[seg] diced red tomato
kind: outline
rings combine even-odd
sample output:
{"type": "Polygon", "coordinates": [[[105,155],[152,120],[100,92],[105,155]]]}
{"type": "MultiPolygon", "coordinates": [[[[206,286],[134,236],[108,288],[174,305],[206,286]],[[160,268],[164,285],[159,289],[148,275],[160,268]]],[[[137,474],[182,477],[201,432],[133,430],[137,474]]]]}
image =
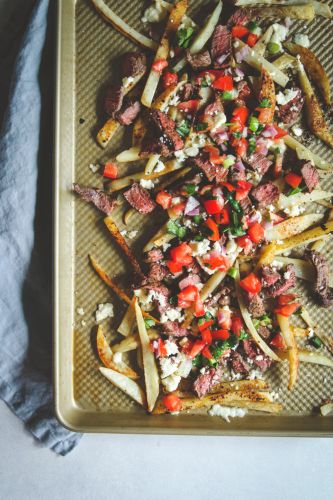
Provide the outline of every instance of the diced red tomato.
{"type": "Polygon", "coordinates": [[[226,188],[227,188],[229,192],[234,192],[235,190],[235,188],[231,183],[227,182],[222,182],[221,185],[226,188]]]}
{"type": "Polygon", "coordinates": [[[285,343],[281,334],[279,333],[274,336],[270,343],[271,346],[277,349],[282,350],[286,348],[285,343]]]}
{"type": "Polygon", "coordinates": [[[163,403],[166,408],[171,412],[176,412],[181,410],[182,406],[182,402],[180,398],[177,395],[170,393],[163,398],[163,403]]]}
{"type": "Polygon", "coordinates": [[[238,336],[240,336],[241,330],[244,328],[242,320],[239,316],[233,316],[232,318],[232,322],[231,329],[234,334],[238,336]]]}
{"type": "Polygon", "coordinates": [[[246,42],[250,47],[254,47],[258,40],[258,36],[256,34],[252,33],[250,33],[247,38],[246,42]]]}
{"type": "Polygon", "coordinates": [[[240,201],[246,198],[251,189],[252,189],[253,185],[252,183],[245,181],[238,181],[237,184],[235,198],[238,201],[240,201]]]}
{"type": "Polygon", "coordinates": [[[283,306],[288,304],[292,302],[296,299],[296,295],[294,294],[286,294],[278,297],[277,301],[279,306],[283,306]]]}
{"type": "Polygon", "coordinates": [[[167,209],[171,207],[172,199],[172,195],[169,193],[165,191],[159,191],[156,197],[156,203],[157,203],[163,207],[165,209],[167,209]]]}
{"type": "Polygon", "coordinates": [[[259,279],[256,275],[255,273],[251,273],[246,277],[240,281],[240,286],[245,290],[250,293],[257,294],[261,291],[261,283],[259,279]]]}
{"type": "Polygon", "coordinates": [[[202,330],[201,335],[202,339],[206,344],[210,345],[212,342],[212,332],[208,329],[207,329],[203,331],[202,330]]]}
{"type": "Polygon", "coordinates": [[[206,345],[204,341],[202,340],[196,340],[194,343],[188,356],[189,358],[193,359],[203,350],[206,345]]]}
{"type": "Polygon", "coordinates": [[[239,139],[238,139],[235,147],[235,151],[237,156],[242,157],[246,154],[248,147],[248,141],[243,137],[239,139]]]}
{"type": "Polygon", "coordinates": [[[301,304],[296,302],[294,303],[290,303],[275,309],[274,312],[277,314],[287,317],[291,316],[292,314],[298,310],[301,306],[301,304]]]}
{"type": "Polygon", "coordinates": [[[237,25],[232,28],[232,37],[237,38],[243,38],[249,34],[249,29],[244,26],[240,25],[237,25]]]}
{"type": "Polygon", "coordinates": [[[238,107],[234,109],[232,113],[233,117],[237,120],[243,125],[246,123],[248,118],[249,112],[248,108],[244,107],[238,107]]]}
{"type": "Polygon", "coordinates": [[[192,113],[194,113],[197,109],[199,104],[199,100],[197,100],[193,99],[188,101],[179,103],[177,106],[179,110],[184,111],[191,114],[192,113]]]}
{"type": "Polygon", "coordinates": [[[230,267],[230,262],[228,258],[222,255],[218,256],[211,256],[207,259],[204,260],[205,264],[209,264],[207,265],[212,269],[219,269],[223,272],[228,270],[231,266],[230,267]]]}
{"type": "Polygon", "coordinates": [[[215,199],[217,200],[206,200],[203,202],[206,212],[210,215],[214,215],[219,214],[222,212],[224,204],[223,204],[222,200],[221,200],[215,199]]]}
{"type": "Polygon", "coordinates": [[[248,230],[248,235],[253,243],[258,244],[264,240],[265,233],[263,228],[260,223],[257,222],[251,226],[248,230]]]}
{"type": "Polygon", "coordinates": [[[189,265],[192,261],[192,251],[191,247],[187,244],[183,243],[178,246],[171,249],[170,252],[171,259],[176,262],[180,263],[183,265],[189,265]]]}
{"type": "Polygon", "coordinates": [[[205,311],[202,300],[201,299],[199,293],[198,296],[195,302],[195,316],[197,317],[201,317],[205,315],[205,311]]]}
{"type": "Polygon", "coordinates": [[[178,300],[178,302],[185,301],[190,302],[195,302],[198,296],[198,290],[196,286],[194,285],[189,285],[180,292],[177,294],[178,300]]]}
{"type": "Polygon", "coordinates": [[[302,180],[302,176],[298,175],[294,173],[291,172],[287,174],[284,179],[286,183],[295,189],[296,188],[301,184],[302,180]]]}
{"type": "Polygon", "coordinates": [[[181,349],[184,354],[189,355],[192,349],[194,342],[188,339],[184,345],[182,347],[182,349],[181,349]]]}
{"type": "Polygon", "coordinates": [[[223,208],[220,213],[215,215],[215,220],[218,224],[223,225],[228,225],[230,222],[230,217],[229,212],[227,208],[223,208]]]}
{"type": "Polygon", "coordinates": [[[166,357],[167,355],[167,351],[164,343],[162,339],[160,337],[158,340],[157,356],[160,358],[166,357]]]}
{"type": "Polygon", "coordinates": [[[181,202],[174,205],[168,209],[168,213],[171,219],[172,218],[176,218],[182,215],[185,209],[186,203],[187,202],[181,202]]]}
{"type": "Polygon", "coordinates": [[[218,226],[212,218],[208,218],[205,222],[205,225],[210,229],[211,233],[212,234],[207,237],[212,241],[218,241],[220,238],[218,226]]]}
{"type": "Polygon", "coordinates": [[[165,89],[178,83],[178,75],[175,73],[168,71],[166,71],[163,75],[163,86],[165,89]]]}
{"type": "Polygon", "coordinates": [[[274,125],[275,130],[277,133],[278,134],[274,136],[274,140],[277,140],[287,135],[288,133],[288,131],[283,129],[279,127],[275,124],[274,125]]]}
{"type": "Polygon", "coordinates": [[[152,69],[157,72],[161,73],[168,65],[168,63],[166,59],[159,59],[155,61],[154,61],[152,65],[152,69]]]}
{"type": "Polygon", "coordinates": [[[215,80],[211,86],[217,90],[224,91],[229,91],[233,90],[233,80],[232,76],[228,75],[223,75],[215,80]]]}
{"type": "Polygon", "coordinates": [[[213,361],[214,359],[213,355],[212,355],[208,346],[205,346],[203,350],[202,349],[202,353],[203,357],[204,357],[209,360],[213,361]]]}
{"type": "Polygon", "coordinates": [[[226,329],[221,329],[219,330],[213,330],[212,332],[212,336],[213,340],[228,340],[230,336],[230,332],[226,329]]]}
{"type": "Polygon", "coordinates": [[[218,148],[213,146],[205,146],[204,149],[204,151],[209,153],[209,156],[210,162],[216,165],[224,164],[223,163],[226,156],[224,155],[220,155],[220,152],[218,148]]]}
{"type": "Polygon", "coordinates": [[[200,332],[201,332],[207,329],[214,324],[214,320],[209,320],[207,321],[206,321],[200,325],[198,327],[200,332]]]}
{"type": "MultiPolygon", "coordinates": [[[[259,111],[258,120],[261,124],[265,124],[271,122],[272,120],[272,109],[270,108],[257,108],[259,111]]],[[[275,136],[274,139],[276,138],[275,136]]]]}
{"type": "Polygon", "coordinates": [[[247,235],[243,235],[245,236],[238,237],[236,241],[238,246],[244,249],[244,252],[246,256],[251,250],[253,245],[251,240],[250,239],[247,235]]]}
{"type": "Polygon", "coordinates": [[[118,176],[118,169],[117,165],[111,162],[107,162],[104,167],[103,176],[104,177],[112,179],[116,179],[118,176]]]}
{"type": "Polygon", "coordinates": [[[170,260],[166,262],[166,264],[172,274],[176,274],[182,271],[183,267],[183,264],[172,260],[170,260]]]}

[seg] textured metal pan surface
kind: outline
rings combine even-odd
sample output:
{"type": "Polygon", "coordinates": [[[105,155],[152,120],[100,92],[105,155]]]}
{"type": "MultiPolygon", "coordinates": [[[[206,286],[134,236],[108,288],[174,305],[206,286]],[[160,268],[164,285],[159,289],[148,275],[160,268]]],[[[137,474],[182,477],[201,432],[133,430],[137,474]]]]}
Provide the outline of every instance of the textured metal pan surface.
{"type": "MultiPolygon", "coordinates": [[[[125,307],[103,285],[88,264],[88,253],[93,254],[108,272],[125,285],[130,281],[129,268],[104,226],[102,217],[94,209],[73,197],[69,190],[74,180],[84,185],[102,186],[101,176],[90,171],[89,164],[101,164],[129,142],[129,137],[121,131],[105,151],[98,146],[94,138],[103,118],[101,99],[105,86],[117,72],[117,61],[126,50],[133,49],[133,45],[100,18],[88,0],[59,0],[58,80],[56,136],[57,140],[55,192],[56,197],[55,218],[56,245],[55,260],[55,364],[56,410],[61,421],[70,428],[88,431],[158,432],[256,434],[312,434],[317,435],[333,433],[333,419],[314,416],[313,409],[325,399],[333,397],[333,373],[330,369],[313,365],[301,365],[300,379],[292,394],[287,389],[287,366],[275,366],[268,376],[272,388],[285,409],[282,417],[254,415],[227,425],[219,419],[201,415],[191,415],[150,417],[127,397],[101,376],[98,370],[99,363],[94,348],[95,328],[94,313],[99,303],[113,302],[116,315],[104,325],[108,339],[117,338],[116,329],[125,307]]],[[[330,48],[330,39],[333,33],[331,21],[319,18],[308,25],[300,23],[292,28],[309,35],[312,47],[332,77],[333,63],[330,48]]],[[[139,254],[145,242],[161,223],[152,216],[132,218],[128,230],[140,229],[137,236],[129,242],[139,254]]],[[[109,4],[133,27],[140,28],[143,2],[135,0],[130,1],[114,0],[109,4]]],[[[304,303],[319,321],[323,331],[330,334],[333,313],[314,307],[306,291],[302,289],[304,303]]],[[[312,140],[313,150],[328,158],[333,156],[319,141],[312,140]]],[[[124,229],[121,219],[123,207],[115,213],[120,229],[124,229]]],[[[332,257],[332,244],[324,248],[332,257]]],[[[329,187],[329,183],[322,181],[323,187],[329,187]]],[[[196,1],[194,7],[202,2],[196,1]]]]}

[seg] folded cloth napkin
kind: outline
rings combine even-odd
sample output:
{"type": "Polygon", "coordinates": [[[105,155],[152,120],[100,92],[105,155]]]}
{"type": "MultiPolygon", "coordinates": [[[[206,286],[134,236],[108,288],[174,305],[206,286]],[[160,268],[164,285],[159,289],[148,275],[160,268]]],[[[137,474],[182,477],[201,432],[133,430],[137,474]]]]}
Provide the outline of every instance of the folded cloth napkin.
{"type": "Polygon", "coordinates": [[[65,456],[78,442],[82,435],[73,433],[62,427],[54,417],[52,387],[52,288],[51,284],[52,230],[52,107],[53,93],[52,89],[53,73],[52,61],[54,40],[48,42],[48,54],[44,47],[46,35],[52,33],[52,26],[47,27],[49,0],[36,0],[31,19],[18,54],[13,75],[8,107],[0,137],[0,277],[1,281],[0,304],[0,396],[14,413],[23,421],[34,436],[57,453],[65,456]]]}

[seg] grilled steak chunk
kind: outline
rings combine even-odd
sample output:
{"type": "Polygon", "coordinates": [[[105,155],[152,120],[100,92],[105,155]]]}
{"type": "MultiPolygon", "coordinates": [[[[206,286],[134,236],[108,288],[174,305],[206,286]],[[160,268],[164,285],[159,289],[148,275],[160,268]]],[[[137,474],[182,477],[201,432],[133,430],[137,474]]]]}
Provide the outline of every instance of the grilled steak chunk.
{"type": "Polygon", "coordinates": [[[186,53],[186,59],[194,71],[197,71],[202,70],[208,68],[211,64],[211,59],[210,54],[208,50],[203,51],[196,54],[191,54],[189,50],[187,50],[186,53]]]}
{"type": "Polygon", "coordinates": [[[278,187],[273,184],[270,180],[268,183],[262,184],[255,188],[250,193],[253,199],[257,202],[259,206],[266,206],[271,204],[275,202],[279,196],[279,191],[278,187]]]}
{"type": "Polygon", "coordinates": [[[238,159],[238,161],[233,165],[229,168],[229,180],[232,182],[242,181],[246,180],[246,174],[245,167],[240,159],[238,159]]]}
{"type": "Polygon", "coordinates": [[[78,184],[73,184],[73,190],[85,201],[93,204],[94,206],[107,215],[109,215],[116,206],[116,200],[111,199],[109,195],[102,190],[88,187],[83,187],[78,184]]]}
{"type": "Polygon", "coordinates": [[[127,52],[122,57],[122,73],[123,77],[133,77],[139,74],[144,74],[147,68],[146,65],[146,57],[144,53],[138,52],[127,52]]]}
{"type": "Polygon", "coordinates": [[[223,66],[229,60],[231,53],[231,33],[227,26],[217,25],[214,31],[211,44],[211,54],[215,69],[223,66]]]}
{"type": "Polygon", "coordinates": [[[249,340],[244,340],[243,343],[243,349],[248,358],[252,360],[255,365],[259,367],[262,371],[266,371],[271,365],[272,364],[272,360],[261,351],[261,350],[253,341],[249,340]]]}
{"type": "Polygon", "coordinates": [[[183,141],[175,129],[176,127],[175,121],[173,120],[167,115],[159,110],[151,109],[149,112],[150,124],[152,125],[153,129],[148,137],[143,141],[140,156],[144,157],[153,153],[161,154],[163,156],[169,156],[172,152],[183,149],[184,145],[183,141]]]}
{"type": "Polygon", "coordinates": [[[147,254],[145,260],[146,263],[154,263],[159,262],[164,259],[162,251],[159,249],[155,248],[147,252],[147,254]]]}
{"type": "Polygon", "coordinates": [[[121,109],[115,115],[115,117],[121,125],[127,125],[125,126],[132,124],[140,112],[141,108],[140,102],[138,100],[126,99],[126,101],[123,105],[121,109]]]}
{"type": "Polygon", "coordinates": [[[332,291],[329,287],[329,267],[328,262],[326,257],[320,253],[315,251],[310,251],[306,253],[307,259],[311,262],[314,267],[316,272],[316,276],[315,280],[313,284],[313,291],[318,302],[318,303],[324,307],[330,307],[333,303],[333,295],[332,291]]]}
{"type": "Polygon", "coordinates": [[[279,109],[278,114],[279,119],[286,125],[291,126],[297,121],[303,107],[304,103],[304,97],[302,93],[301,89],[292,89],[297,91],[297,95],[292,99],[288,102],[286,104],[280,105],[279,109]]]}
{"type": "Polygon", "coordinates": [[[248,364],[243,358],[240,354],[240,353],[236,351],[232,351],[230,357],[230,361],[231,367],[234,372],[235,373],[239,373],[244,375],[248,375],[250,368],[248,364]]]}
{"type": "Polygon", "coordinates": [[[139,212],[145,214],[152,212],[156,206],[155,202],[151,198],[149,191],[141,186],[137,183],[133,183],[130,189],[125,192],[124,191],[124,195],[129,204],[139,212]]]}
{"type": "Polygon", "coordinates": [[[200,398],[207,394],[211,389],[213,387],[219,383],[221,379],[222,375],[222,367],[219,366],[215,368],[210,368],[204,373],[199,375],[194,382],[193,387],[194,390],[198,396],[200,398]]]}
{"type": "Polygon", "coordinates": [[[247,301],[248,307],[248,309],[251,315],[255,318],[261,317],[266,313],[264,303],[262,298],[259,294],[255,294],[249,293],[244,292],[244,295],[247,301]]]}
{"type": "Polygon", "coordinates": [[[272,161],[271,161],[260,153],[254,153],[249,157],[245,158],[245,162],[256,172],[262,175],[263,175],[268,171],[272,164],[272,161]]]}
{"type": "Polygon", "coordinates": [[[230,28],[237,25],[241,25],[243,26],[247,24],[250,20],[249,13],[244,9],[239,8],[235,11],[229,19],[227,25],[230,28]]]}
{"type": "Polygon", "coordinates": [[[124,95],[124,91],[122,86],[118,85],[110,85],[107,91],[106,97],[105,100],[105,110],[108,115],[112,117],[121,109],[123,101],[124,95]]]}
{"type": "Polygon", "coordinates": [[[294,266],[292,264],[288,264],[282,277],[267,289],[268,296],[273,297],[277,297],[287,292],[291,287],[295,286],[296,282],[296,275],[294,266]]]}
{"type": "Polygon", "coordinates": [[[312,166],[311,162],[304,163],[300,170],[303,177],[305,183],[309,191],[310,192],[311,192],[315,189],[319,182],[320,178],[317,169],[313,166],[312,166]]]}
{"type": "Polygon", "coordinates": [[[213,165],[209,160],[208,153],[204,153],[194,159],[194,162],[197,167],[203,171],[209,181],[211,182],[215,180],[218,184],[224,181],[228,173],[228,170],[218,165],[213,165]]]}
{"type": "Polygon", "coordinates": [[[275,284],[281,277],[279,273],[274,269],[270,266],[269,265],[267,266],[263,266],[261,269],[262,286],[265,287],[269,287],[275,284]]]}

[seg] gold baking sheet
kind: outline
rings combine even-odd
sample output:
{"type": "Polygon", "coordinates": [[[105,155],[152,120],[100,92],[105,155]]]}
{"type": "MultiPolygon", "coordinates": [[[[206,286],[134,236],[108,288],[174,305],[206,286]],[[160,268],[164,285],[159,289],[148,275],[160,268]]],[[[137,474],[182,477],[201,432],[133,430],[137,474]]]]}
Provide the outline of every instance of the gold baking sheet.
{"type": "MultiPolygon", "coordinates": [[[[333,418],[321,418],[313,411],[324,399],[333,397],[333,371],[328,368],[303,364],[300,369],[300,378],[292,394],[287,389],[287,364],[274,367],[267,377],[280,402],[284,404],[284,413],[280,416],[254,414],[227,424],[221,419],[205,415],[149,416],[126,396],[107,381],[98,371],[99,364],[94,348],[95,328],[94,313],[99,303],[111,301],[117,314],[103,326],[109,340],[117,338],[116,328],[125,309],[123,304],[107,290],[88,264],[88,253],[92,253],[111,275],[125,285],[131,281],[130,268],[108,233],[98,212],[71,194],[70,188],[74,180],[84,185],[102,186],[102,177],[88,169],[90,164],[102,164],[122,148],[130,144],[130,136],[120,131],[106,150],[102,150],[95,141],[96,132],[103,121],[102,99],[105,86],[117,74],[118,60],[123,52],[134,48],[133,44],[118,33],[95,12],[88,0],[59,0],[58,50],[55,200],[55,398],[58,418],[67,426],[75,430],[102,432],[140,432],[218,434],[236,434],[327,435],[333,433],[333,418]]],[[[292,30],[307,33],[311,41],[311,48],[317,53],[332,78],[333,60],[330,47],[333,33],[331,20],[319,18],[309,24],[295,23],[292,30]]],[[[139,229],[137,237],[129,241],[139,255],[145,242],[162,222],[151,216],[134,216],[126,230],[139,229]]],[[[137,0],[110,0],[109,5],[132,26],[142,30],[140,19],[145,3],[137,0]]],[[[303,300],[314,317],[318,319],[323,331],[330,335],[333,313],[313,306],[306,290],[302,288],[303,300]]],[[[312,140],[313,150],[333,160],[333,154],[320,141],[312,140]]],[[[124,206],[114,213],[120,229],[125,229],[121,217],[124,206]]],[[[332,245],[327,245],[325,250],[332,258],[332,245]]],[[[331,187],[329,182],[323,180],[322,187],[331,187]]],[[[204,3],[199,0],[192,3],[194,7],[204,3]]],[[[329,112],[328,120],[333,124],[329,112]]]]}

